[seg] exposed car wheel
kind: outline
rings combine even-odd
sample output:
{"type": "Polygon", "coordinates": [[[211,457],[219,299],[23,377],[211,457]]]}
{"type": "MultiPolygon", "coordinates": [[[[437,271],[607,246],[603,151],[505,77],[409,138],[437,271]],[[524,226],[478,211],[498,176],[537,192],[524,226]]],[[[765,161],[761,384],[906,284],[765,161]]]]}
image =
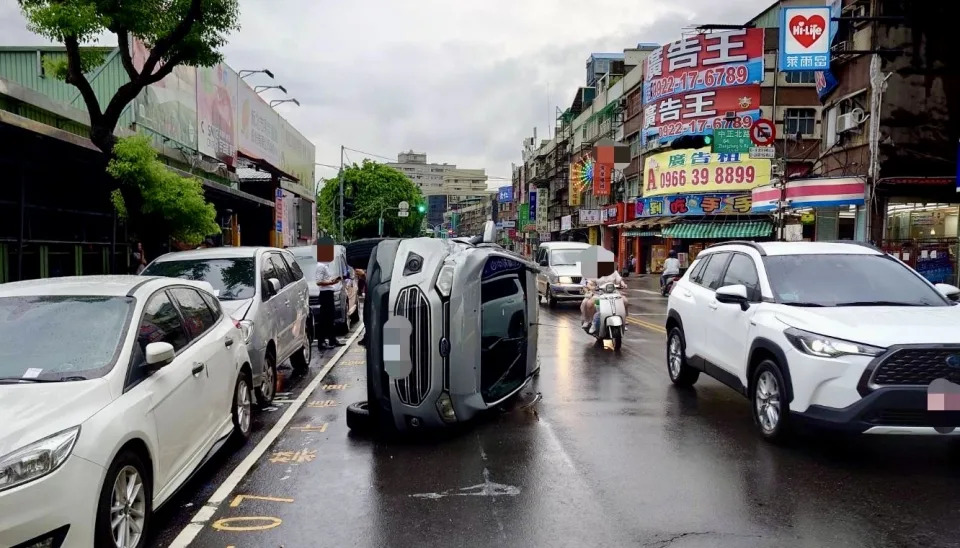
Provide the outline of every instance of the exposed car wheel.
{"type": "Polygon", "coordinates": [[[242,442],[249,438],[252,427],[252,391],[249,382],[248,376],[242,372],[236,382],[231,413],[234,427],[233,438],[242,442]]]}
{"type": "Polygon", "coordinates": [[[353,403],[348,406],[346,412],[346,420],[348,428],[357,432],[368,433],[372,428],[373,422],[370,414],[370,410],[367,401],[353,403]]]}
{"type": "Polygon", "coordinates": [[[667,343],[667,359],[668,373],[671,380],[676,386],[692,386],[699,378],[700,372],[690,366],[687,362],[685,355],[685,340],[682,330],[678,327],[673,327],[670,331],[667,343]]]}
{"type": "Polygon", "coordinates": [[[152,486],[147,473],[149,469],[137,453],[128,450],[119,454],[108,469],[98,502],[95,531],[95,545],[99,547],[128,548],[140,548],[147,545],[148,530],[152,520],[152,486]]]}
{"type": "Polygon", "coordinates": [[[261,375],[261,383],[256,389],[257,404],[261,409],[271,405],[276,395],[277,371],[276,359],[273,350],[268,350],[265,356],[264,365],[261,375]]]}
{"type": "MultiPolygon", "coordinates": [[[[293,370],[300,373],[308,370],[312,355],[313,337],[308,334],[308,340],[305,346],[293,354],[290,359],[293,370]]],[[[311,324],[308,320],[307,328],[309,333],[311,324]]]]}
{"type": "Polygon", "coordinates": [[[552,290],[548,289],[547,296],[547,302],[549,307],[552,308],[556,308],[557,304],[557,302],[553,294],[552,290]]]}
{"type": "Polygon", "coordinates": [[[785,385],[783,377],[777,364],[770,360],[764,360],[757,367],[753,375],[751,399],[754,421],[760,433],[766,440],[779,442],[783,441],[790,435],[790,411],[784,398],[785,392],[785,385]]]}

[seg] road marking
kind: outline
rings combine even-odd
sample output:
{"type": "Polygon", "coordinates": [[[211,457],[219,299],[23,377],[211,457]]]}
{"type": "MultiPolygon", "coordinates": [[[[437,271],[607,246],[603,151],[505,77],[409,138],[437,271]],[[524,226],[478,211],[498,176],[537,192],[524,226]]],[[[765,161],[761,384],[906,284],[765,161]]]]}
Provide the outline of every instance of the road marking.
{"type": "Polygon", "coordinates": [[[237,466],[197,513],[191,521],[178,535],[169,546],[169,548],[186,548],[196,537],[230,493],[234,490],[281,434],[307,400],[320,385],[325,377],[365,329],[361,325],[351,337],[345,346],[341,347],[328,361],[314,379],[287,409],[278,421],[243,461],[237,466]]]}
{"type": "Polygon", "coordinates": [[[269,459],[269,462],[274,463],[284,463],[297,464],[311,462],[316,459],[318,451],[314,449],[315,450],[282,451],[274,452],[269,459]]]}
{"type": "Polygon", "coordinates": [[[309,408],[323,408],[336,407],[339,403],[335,400],[316,400],[308,403],[307,406],[309,408]]]}
{"type": "Polygon", "coordinates": [[[365,365],[367,361],[363,360],[346,360],[348,361],[343,361],[338,364],[338,365],[347,366],[356,366],[365,365]]]}
{"type": "Polygon", "coordinates": [[[635,291],[647,294],[656,295],[662,297],[662,295],[659,291],[655,291],[643,289],[635,289],[632,291],[635,291]]]}
{"type": "Polygon", "coordinates": [[[273,502],[280,502],[293,503],[295,499],[287,498],[282,498],[265,496],[249,495],[240,494],[232,499],[229,505],[230,507],[235,508],[241,504],[243,500],[259,500],[273,502]]]}
{"type": "Polygon", "coordinates": [[[665,316],[668,314],[666,313],[630,313],[629,316],[665,316]]]}
{"type": "Polygon", "coordinates": [[[666,334],[666,329],[663,327],[658,325],[634,318],[628,316],[627,321],[634,324],[651,330],[660,333],[666,334]]]}
{"type": "Polygon", "coordinates": [[[311,425],[292,427],[290,429],[297,430],[303,432],[318,432],[322,433],[326,431],[328,423],[322,423],[317,426],[311,425]]]}
{"type": "Polygon", "coordinates": [[[218,520],[212,524],[213,528],[219,531],[245,532],[256,531],[263,531],[278,527],[282,524],[282,519],[276,517],[258,516],[251,516],[247,517],[235,517],[218,520]],[[267,522],[259,525],[239,526],[230,525],[233,523],[254,522],[253,521],[267,522]]]}
{"type": "Polygon", "coordinates": [[[345,390],[350,384],[326,384],[322,386],[322,389],[326,391],[335,390],[345,390]]]}

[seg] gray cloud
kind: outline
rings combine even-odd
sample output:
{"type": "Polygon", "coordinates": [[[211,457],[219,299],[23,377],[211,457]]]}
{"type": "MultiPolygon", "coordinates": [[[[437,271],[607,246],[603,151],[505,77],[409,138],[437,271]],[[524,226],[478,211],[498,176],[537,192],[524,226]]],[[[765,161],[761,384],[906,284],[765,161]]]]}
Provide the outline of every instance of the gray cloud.
{"type": "MultiPolygon", "coordinates": [[[[410,149],[426,152],[431,161],[455,163],[462,167],[486,168],[491,175],[510,177],[510,162],[520,162],[520,142],[538,127],[538,136],[545,137],[556,107],[566,108],[585,79],[584,64],[592,51],[616,52],[641,42],[664,43],[679,38],[684,28],[705,23],[741,23],[770,6],[771,0],[727,0],[719,9],[716,0],[635,1],[595,0],[589,9],[572,0],[488,0],[484,2],[451,2],[447,0],[387,1],[243,0],[241,28],[225,49],[226,61],[236,69],[268,68],[303,106],[281,105],[277,109],[317,145],[317,162],[338,164],[340,144],[393,158],[398,151],[410,149]]],[[[27,31],[15,2],[1,1],[0,6],[0,45],[40,45],[46,42],[27,31]]],[[[350,160],[359,161],[364,156],[349,152],[350,160]]],[[[318,168],[318,176],[333,174],[318,168]]],[[[254,76],[251,83],[265,83],[254,76]]]]}

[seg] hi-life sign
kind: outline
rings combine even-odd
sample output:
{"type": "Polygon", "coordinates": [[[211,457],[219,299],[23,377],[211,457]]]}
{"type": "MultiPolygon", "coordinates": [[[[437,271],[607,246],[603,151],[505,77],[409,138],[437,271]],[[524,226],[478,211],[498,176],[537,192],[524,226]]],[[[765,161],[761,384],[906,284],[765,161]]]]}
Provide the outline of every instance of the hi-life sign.
{"type": "Polygon", "coordinates": [[[806,7],[781,7],[779,62],[779,70],[787,72],[818,70],[828,70],[830,66],[830,40],[829,25],[831,18],[831,8],[827,6],[810,6],[806,7]]]}

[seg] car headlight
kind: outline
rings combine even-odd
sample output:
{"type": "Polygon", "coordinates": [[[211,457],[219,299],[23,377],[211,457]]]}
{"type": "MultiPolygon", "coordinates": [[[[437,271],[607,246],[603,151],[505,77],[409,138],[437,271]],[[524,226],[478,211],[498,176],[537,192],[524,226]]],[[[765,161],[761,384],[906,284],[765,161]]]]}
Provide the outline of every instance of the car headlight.
{"type": "Polygon", "coordinates": [[[572,277],[568,276],[560,276],[557,281],[561,284],[573,284],[573,280],[572,277]]]}
{"type": "Polygon", "coordinates": [[[788,340],[800,351],[813,356],[829,358],[833,358],[848,355],[876,356],[882,354],[886,349],[863,344],[825,336],[789,327],[784,333],[788,340]]]}
{"type": "Polygon", "coordinates": [[[240,325],[241,333],[245,344],[249,343],[252,337],[254,326],[254,322],[251,320],[241,320],[240,325]]]}
{"type": "Polygon", "coordinates": [[[443,298],[449,298],[453,283],[455,265],[452,263],[445,263],[440,271],[435,285],[438,292],[443,298]]]}
{"type": "Polygon", "coordinates": [[[45,438],[0,458],[0,491],[15,487],[42,477],[54,471],[62,465],[71,453],[81,428],[77,426],[45,438]]]}

